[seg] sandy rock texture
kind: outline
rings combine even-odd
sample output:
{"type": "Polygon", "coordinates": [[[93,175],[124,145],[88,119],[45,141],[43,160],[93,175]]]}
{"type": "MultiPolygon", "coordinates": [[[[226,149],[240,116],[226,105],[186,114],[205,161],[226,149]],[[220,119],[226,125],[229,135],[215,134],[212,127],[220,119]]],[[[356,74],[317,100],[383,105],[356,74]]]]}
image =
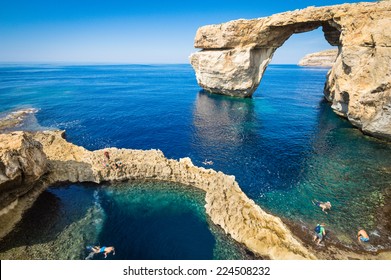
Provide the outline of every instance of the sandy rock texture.
{"type": "Polygon", "coordinates": [[[329,49],[331,50],[326,50],[314,53],[308,54],[301,59],[298,64],[299,66],[310,67],[331,67],[333,66],[338,54],[338,50],[336,49],[329,49]]]}
{"type": "Polygon", "coordinates": [[[391,0],[382,2],[349,4],[321,7],[309,7],[305,9],[277,14],[268,17],[249,20],[242,19],[220,24],[205,26],[198,29],[195,39],[194,46],[203,50],[190,55],[190,61],[195,70],[197,80],[200,86],[210,92],[240,97],[250,97],[260,83],[264,71],[271,60],[275,50],[283,44],[292,34],[310,31],[321,26],[326,40],[333,46],[338,46],[338,56],[331,70],[328,74],[325,89],[325,97],[332,105],[333,110],[338,114],[345,117],[354,125],[366,133],[381,138],[391,140],[391,27],[391,0]]]}
{"type": "Polygon", "coordinates": [[[22,196],[28,192],[34,187],[34,183],[44,175],[47,171],[47,159],[41,144],[23,132],[14,132],[9,134],[0,134],[0,210],[8,206],[16,203],[18,197],[22,196]]]}
{"type": "MultiPolygon", "coordinates": [[[[0,135],[1,151],[1,170],[7,170],[7,177],[20,183],[19,177],[29,174],[38,182],[42,182],[41,176],[45,177],[43,181],[46,186],[61,182],[94,182],[132,180],[149,180],[170,181],[199,188],[205,192],[206,210],[212,221],[221,227],[236,240],[242,243],[255,253],[265,258],[276,259],[314,259],[315,255],[297,239],[280,219],[265,212],[242,192],[234,177],[213,170],[194,166],[189,158],[183,158],[178,161],[166,158],[160,150],[152,150],[148,151],[110,148],[93,152],[65,141],[63,131],[46,131],[33,133],[21,132],[0,135]],[[7,159],[16,157],[17,160],[7,159]],[[7,145],[3,143],[15,143],[7,145]],[[105,153],[109,154],[109,160],[105,153]]],[[[18,185],[14,184],[9,186],[8,193],[11,188],[18,190],[18,185]]]]}

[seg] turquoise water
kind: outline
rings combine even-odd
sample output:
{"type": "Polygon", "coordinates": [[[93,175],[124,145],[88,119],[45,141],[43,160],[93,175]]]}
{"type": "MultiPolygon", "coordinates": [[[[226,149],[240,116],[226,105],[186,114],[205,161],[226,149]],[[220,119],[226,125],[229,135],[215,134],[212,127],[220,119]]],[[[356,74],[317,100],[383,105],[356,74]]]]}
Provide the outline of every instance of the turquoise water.
{"type": "MultiPolygon", "coordinates": [[[[386,203],[384,193],[391,184],[391,145],[363,135],[346,121],[335,115],[323,98],[323,87],[327,70],[306,68],[289,65],[271,65],[267,70],[260,86],[251,99],[240,99],[210,94],[202,92],[196,82],[193,70],[189,65],[65,66],[42,65],[38,66],[9,66],[0,68],[0,112],[7,112],[21,108],[35,108],[39,110],[27,123],[25,127],[38,129],[44,127],[65,129],[69,141],[93,150],[110,146],[141,149],[161,149],[168,158],[190,157],[196,165],[202,166],[205,160],[214,161],[210,168],[234,175],[245,193],[265,209],[284,218],[287,222],[298,224],[310,232],[316,223],[323,221],[327,223],[327,229],[332,233],[329,241],[356,248],[355,235],[359,227],[363,227],[371,234],[371,246],[364,249],[373,250],[391,247],[390,232],[384,226],[384,218],[379,213],[382,206],[386,203]],[[311,199],[329,200],[333,206],[329,216],[323,213],[311,203],[311,199]]],[[[204,235],[206,247],[216,248],[217,236],[208,224],[210,241],[201,226],[192,231],[195,239],[199,232],[204,235]]],[[[130,207],[135,212],[141,211],[131,198],[121,202],[113,193],[111,200],[122,208],[130,207]]],[[[183,252],[176,254],[176,258],[216,258],[216,254],[207,250],[201,255],[195,252],[190,256],[183,252]]],[[[139,240],[133,244],[141,244],[139,250],[151,251],[147,243],[137,239],[140,233],[127,235],[128,240],[139,240]]],[[[119,215],[109,220],[114,223],[110,228],[120,228],[119,215]]],[[[165,248],[161,251],[153,250],[156,258],[164,258],[165,248]]],[[[102,242],[110,243],[110,234],[103,235],[105,226],[102,230],[102,242]]],[[[224,241],[217,251],[232,247],[224,241]]],[[[74,188],[63,190],[68,193],[65,197],[72,197],[74,188]]],[[[166,238],[167,233],[155,231],[159,238],[166,238]]],[[[173,203],[188,203],[188,198],[184,198],[173,203]]],[[[146,254],[137,258],[154,258],[146,254]]],[[[148,232],[148,225],[141,231],[148,232]]],[[[146,235],[146,240],[154,239],[146,235]]]]}
{"type": "MultiPolygon", "coordinates": [[[[87,245],[116,246],[116,255],[110,255],[108,259],[158,259],[247,259],[252,257],[240,246],[209,221],[204,209],[204,193],[196,189],[176,184],[160,182],[131,182],[111,185],[72,185],[65,187],[52,187],[42,194],[32,208],[27,211],[23,220],[16,226],[15,230],[0,243],[0,259],[7,259],[84,259],[88,254],[87,245]]],[[[96,255],[93,259],[103,259],[103,255],[96,255]]]]}

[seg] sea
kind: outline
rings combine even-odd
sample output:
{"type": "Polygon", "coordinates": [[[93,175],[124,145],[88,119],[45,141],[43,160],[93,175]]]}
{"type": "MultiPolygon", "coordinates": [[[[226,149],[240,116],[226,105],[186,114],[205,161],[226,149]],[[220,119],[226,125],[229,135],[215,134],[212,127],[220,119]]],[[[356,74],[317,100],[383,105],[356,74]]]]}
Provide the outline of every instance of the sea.
{"type": "MultiPolygon", "coordinates": [[[[61,129],[66,131],[66,140],[91,150],[113,147],[135,149],[160,149],[168,158],[177,159],[189,156],[195,165],[234,175],[242,190],[264,210],[279,217],[298,234],[309,240],[317,223],[324,222],[329,233],[324,243],[335,244],[349,250],[378,251],[391,248],[390,217],[385,216],[383,209],[389,201],[391,181],[391,144],[363,134],[346,120],[336,115],[322,95],[328,69],[299,67],[295,65],[270,65],[252,98],[243,99],[207,93],[198,86],[193,69],[189,64],[173,65],[0,65],[0,119],[17,110],[28,109],[32,112],[15,130],[61,129]],[[370,234],[371,244],[362,245],[357,243],[356,234],[362,227],[370,234]],[[332,208],[327,214],[314,204],[314,200],[331,202],[332,208]]],[[[205,212],[204,194],[200,190],[167,182],[125,182],[109,184],[68,184],[52,186],[42,193],[10,233],[0,241],[0,259],[83,259],[88,255],[86,245],[116,246],[116,254],[108,259],[173,259],[249,259],[258,258],[212,223],[205,212]]]]}

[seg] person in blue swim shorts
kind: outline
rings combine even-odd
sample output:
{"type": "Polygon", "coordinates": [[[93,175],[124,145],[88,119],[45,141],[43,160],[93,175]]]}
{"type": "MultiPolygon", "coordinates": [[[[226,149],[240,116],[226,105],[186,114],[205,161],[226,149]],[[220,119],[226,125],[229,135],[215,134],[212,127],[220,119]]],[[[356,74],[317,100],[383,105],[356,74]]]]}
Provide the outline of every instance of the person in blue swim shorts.
{"type": "Polygon", "coordinates": [[[357,235],[358,241],[361,242],[367,242],[369,241],[369,237],[366,231],[362,229],[357,233],[357,235]]]}
{"type": "Polygon", "coordinates": [[[104,246],[100,247],[101,246],[87,246],[86,249],[91,252],[90,253],[86,258],[86,260],[89,259],[93,259],[93,258],[95,254],[103,253],[105,258],[107,258],[107,255],[111,253],[113,253],[114,256],[115,254],[115,248],[112,246],[108,247],[104,246]]]}

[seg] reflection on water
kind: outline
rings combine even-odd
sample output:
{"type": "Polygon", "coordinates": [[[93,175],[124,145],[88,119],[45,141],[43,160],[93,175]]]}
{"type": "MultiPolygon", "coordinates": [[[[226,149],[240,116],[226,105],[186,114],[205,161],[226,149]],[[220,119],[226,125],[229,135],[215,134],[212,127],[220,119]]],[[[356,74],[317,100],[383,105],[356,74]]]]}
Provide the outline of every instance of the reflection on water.
{"type": "Polygon", "coordinates": [[[276,132],[272,127],[270,131],[267,127],[272,121],[264,118],[264,111],[274,114],[271,108],[264,99],[241,99],[200,92],[197,96],[193,116],[193,123],[195,131],[192,141],[193,149],[198,152],[194,157],[196,164],[202,165],[202,159],[207,159],[213,161],[213,168],[236,176],[241,188],[252,198],[256,198],[271,189],[284,189],[292,187],[298,179],[291,174],[299,174],[303,155],[291,149],[293,140],[277,145],[273,140],[276,132]]]}
{"type": "Polygon", "coordinates": [[[242,146],[246,139],[254,137],[256,135],[251,135],[252,130],[247,128],[246,124],[255,124],[259,125],[254,112],[254,105],[252,99],[241,99],[229,97],[224,97],[217,95],[212,95],[202,91],[197,96],[195,103],[194,116],[194,125],[198,139],[200,140],[199,145],[205,148],[205,150],[212,147],[220,146],[224,147],[233,145],[242,146]]]}

